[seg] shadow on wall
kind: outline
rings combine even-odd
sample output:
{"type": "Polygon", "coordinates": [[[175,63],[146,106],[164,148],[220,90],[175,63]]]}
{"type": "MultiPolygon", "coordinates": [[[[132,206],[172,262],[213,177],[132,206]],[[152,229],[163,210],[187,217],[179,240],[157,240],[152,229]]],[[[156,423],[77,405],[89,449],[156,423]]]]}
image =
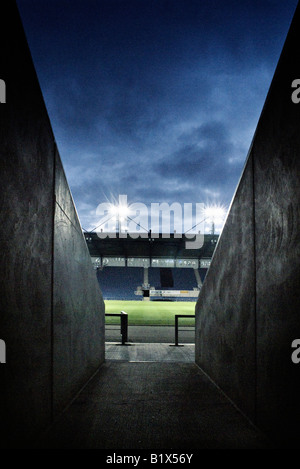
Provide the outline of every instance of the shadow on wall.
{"type": "MultiPolygon", "coordinates": [[[[0,222],[3,228],[0,233],[1,302],[0,331],[6,346],[6,364],[0,368],[1,377],[0,406],[2,434],[0,446],[5,447],[22,447],[34,440],[37,434],[48,426],[104,360],[104,305],[59,156],[45,106],[15,2],[6,2],[5,19],[7,28],[1,29],[2,61],[3,79],[9,91],[6,102],[0,109],[0,140],[1,162],[0,222]]],[[[3,100],[3,82],[0,91],[3,100]]]]}
{"type": "Polygon", "coordinates": [[[295,59],[294,44],[299,42],[300,20],[300,11],[298,6],[279,61],[256,131],[242,176],[232,203],[226,223],[215,252],[211,266],[203,286],[196,308],[196,361],[227,394],[248,417],[282,446],[296,445],[299,441],[300,404],[299,400],[300,380],[300,368],[291,361],[293,339],[300,338],[300,323],[299,319],[300,303],[300,180],[300,106],[292,98],[294,80],[300,77],[300,62],[295,59]]]}

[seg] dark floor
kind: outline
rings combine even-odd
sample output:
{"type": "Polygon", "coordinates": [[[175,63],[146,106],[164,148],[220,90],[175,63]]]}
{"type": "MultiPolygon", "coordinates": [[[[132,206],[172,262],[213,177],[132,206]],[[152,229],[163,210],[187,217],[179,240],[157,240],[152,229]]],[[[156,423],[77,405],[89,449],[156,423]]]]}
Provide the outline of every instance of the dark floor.
{"type": "Polygon", "coordinates": [[[88,449],[170,449],[176,450],[199,449],[215,449],[270,448],[271,446],[260,432],[252,426],[194,363],[154,362],[132,362],[119,360],[107,360],[99,372],[90,382],[47,436],[41,448],[88,449]]]}
{"type": "Polygon", "coordinates": [[[106,343],[105,352],[105,356],[107,360],[119,360],[131,362],[176,362],[174,363],[186,362],[195,363],[195,344],[187,344],[178,346],[162,343],[134,343],[124,346],[119,343],[106,343]]]}

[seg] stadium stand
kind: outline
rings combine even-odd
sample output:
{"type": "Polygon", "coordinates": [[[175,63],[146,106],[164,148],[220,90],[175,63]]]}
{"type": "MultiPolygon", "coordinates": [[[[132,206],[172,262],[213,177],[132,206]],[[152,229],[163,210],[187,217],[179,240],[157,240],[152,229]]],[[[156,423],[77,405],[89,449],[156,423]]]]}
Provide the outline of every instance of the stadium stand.
{"type": "Polygon", "coordinates": [[[172,269],[170,268],[160,268],[160,279],[161,287],[164,288],[164,287],[168,288],[172,288],[174,287],[174,283],[172,269]]]}
{"type": "Polygon", "coordinates": [[[205,277],[207,273],[207,269],[201,268],[200,267],[199,272],[202,283],[204,282],[205,277]]]}
{"type": "Polygon", "coordinates": [[[149,282],[151,286],[155,287],[155,289],[159,289],[161,288],[160,277],[160,270],[159,268],[155,268],[151,267],[148,269],[149,275],[149,282]]]}
{"type": "MultiPolygon", "coordinates": [[[[143,268],[121,267],[107,267],[109,266],[97,270],[97,277],[104,299],[109,300],[142,300],[142,297],[138,296],[134,293],[138,286],[141,286],[143,282],[143,268]]],[[[197,286],[194,269],[183,269],[174,268],[169,269],[172,274],[173,286],[167,288],[170,290],[191,290],[197,286]]],[[[149,282],[151,286],[157,289],[162,288],[160,270],[159,268],[149,268],[149,282]]],[[[201,279],[204,279],[205,273],[205,269],[200,269],[200,273],[201,279]]],[[[194,301],[196,299],[182,298],[183,301],[194,301]]],[[[172,299],[177,301],[182,299],[173,297],[172,299]]],[[[172,298],[164,298],[168,300],[172,298]]]]}
{"type": "Polygon", "coordinates": [[[190,269],[188,268],[184,269],[174,268],[173,270],[172,268],[173,274],[174,286],[173,288],[177,290],[191,290],[197,286],[196,277],[195,279],[194,269],[190,269]]]}
{"type": "Polygon", "coordinates": [[[188,246],[186,237],[176,238],[171,234],[169,238],[152,238],[150,232],[148,238],[131,239],[130,237],[99,237],[97,233],[85,232],[85,237],[94,267],[97,271],[97,277],[104,299],[125,300],[140,300],[144,299],[181,301],[194,301],[198,294],[198,284],[202,284],[208,269],[219,235],[205,235],[203,244],[196,249],[188,246]],[[166,296],[168,291],[175,290],[170,298],[166,296]],[[196,279],[195,270],[197,265],[199,274],[196,279]],[[157,291],[151,293],[152,289],[157,291]]]}
{"type": "Polygon", "coordinates": [[[101,270],[97,269],[97,277],[103,296],[104,300],[138,300],[143,299],[133,294],[137,287],[137,286],[142,284],[143,280],[143,268],[117,267],[105,267],[101,270]]]}

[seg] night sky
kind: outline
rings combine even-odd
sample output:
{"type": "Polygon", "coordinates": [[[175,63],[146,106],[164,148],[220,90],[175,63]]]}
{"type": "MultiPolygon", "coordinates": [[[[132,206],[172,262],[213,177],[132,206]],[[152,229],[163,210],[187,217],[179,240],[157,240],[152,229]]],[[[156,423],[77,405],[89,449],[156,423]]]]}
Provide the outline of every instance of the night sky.
{"type": "Polygon", "coordinates": [[[298,0],[251,1],[187,0],[17,0],[23,23],[59,150],[83,229],[92,229],[97,225],[96,207],[102,202],[116,200],[119,194],[127,194],[129,203],[144,202],[215,203],[229,205],[242,171],[253,136],[298,0]]]}

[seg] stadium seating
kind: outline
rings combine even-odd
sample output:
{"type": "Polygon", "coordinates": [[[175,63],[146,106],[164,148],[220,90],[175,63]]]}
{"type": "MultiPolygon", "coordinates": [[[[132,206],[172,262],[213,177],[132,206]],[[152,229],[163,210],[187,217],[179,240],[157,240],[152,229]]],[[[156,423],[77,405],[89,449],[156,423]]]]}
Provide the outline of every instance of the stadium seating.
{"type": "Polygon", "coordinates": [[[121,267],[106,267],[102,270],[97,270],[97,277],[104,299],[109,300],[136,300],[143,299],[133,294],[138,285],[142,285],[143,279],[143,268],[121,267]]]}
{"type": "Polygon", "coordinates": [[[173,270],[172,268],[173,274],[174,285],[173,289],[180,290],[191,290],[195,287],[197,287],[197,283],[194,272],[194,269],[186,268],[174,268],[173,270]]]}
{"type": "MultiPolygon", "coordinates": [[[[143,268],[137,267],[104,267],[104,270],[97,270],[97,277],[104,299],[109,300],[142,300],[143,298],[134,294],[137,287],[142,285],[143,281],[143,268]]],[[[171,269],[173,278],[173,287],[167,287],[164,289],[173,290],[193,290],[193,288],[198,287],[193,269],[188,269],[174,268],[171,269]]],[[[148,275],[150,286],[156,289],[162,289],[161,283],[160,268],[149,268],[148,275]]],[[[177,298],[172,297],[163,299],[169,299],[175,301],[195,301],[195,298],[177,298]]],[[[203,282],[206,271],[205,269],[200,269],[200,276],[203,282]]]]}

